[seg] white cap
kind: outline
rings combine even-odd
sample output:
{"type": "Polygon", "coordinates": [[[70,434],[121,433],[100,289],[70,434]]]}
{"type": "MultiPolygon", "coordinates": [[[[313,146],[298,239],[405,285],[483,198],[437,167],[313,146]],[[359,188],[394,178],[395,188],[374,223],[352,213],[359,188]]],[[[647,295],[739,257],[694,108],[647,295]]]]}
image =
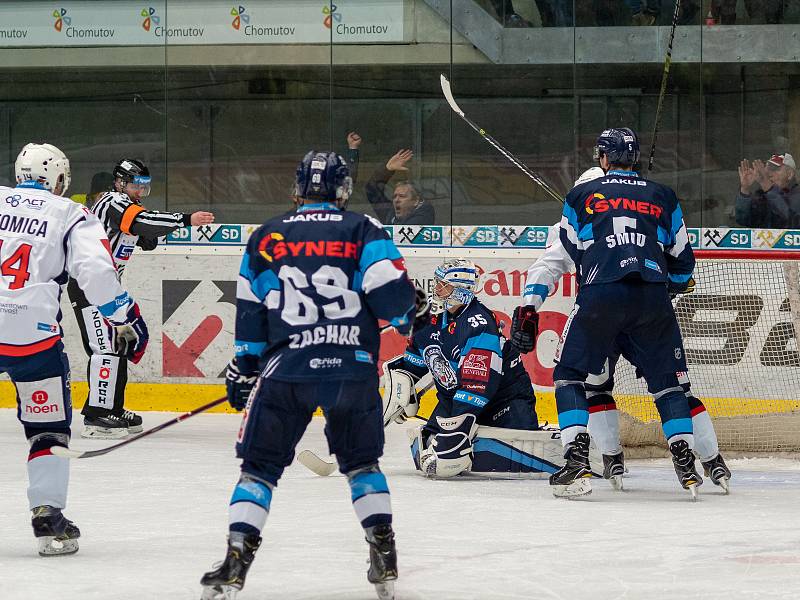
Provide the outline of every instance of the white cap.
{"type": "Polygon", "coordinates": [[[784,154],[775,154],[769,159],[768,164],[777,167],[786,166],[796,170],[796,164],[791,154],[786,153],[784,154]]]}

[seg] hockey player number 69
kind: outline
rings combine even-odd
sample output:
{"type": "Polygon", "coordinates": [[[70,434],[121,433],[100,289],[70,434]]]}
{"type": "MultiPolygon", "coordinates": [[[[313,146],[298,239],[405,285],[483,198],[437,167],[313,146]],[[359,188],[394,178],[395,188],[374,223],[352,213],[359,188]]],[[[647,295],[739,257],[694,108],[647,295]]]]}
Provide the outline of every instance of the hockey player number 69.
{"type": "Polygon", "coordinates": [[[319,296],[336,301],[319,306],[327,319],[341,319],[357,316],[361,308],[359,294],[349,289],[348,277],[340,268],[324,265],[312,274],[310,286],[306,274],[296,267],[285,265],[279,270],[278,277],[283,282],[284,294],[284,306],[280,316],[289,325],[308,325],[316,323],[319,319],[319,310],[312,298],[302,291],[312,288],[319,296]]]}

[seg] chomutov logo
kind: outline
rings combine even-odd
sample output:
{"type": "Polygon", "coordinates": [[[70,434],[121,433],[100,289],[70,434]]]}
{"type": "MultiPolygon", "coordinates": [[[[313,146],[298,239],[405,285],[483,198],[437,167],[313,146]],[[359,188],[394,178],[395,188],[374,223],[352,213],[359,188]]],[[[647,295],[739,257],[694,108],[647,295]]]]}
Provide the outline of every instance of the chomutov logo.
{"type": "Polygon", "coordinates": [[[150,32],[153,25],[160,25],[160,16],[156,13],[156,9],[152,7],[146,7],[141,10],[140,16],[145,18],[143,19],[142,26],[145,31],[150,32]]]}
{"type": "Polygon", "coordinates": [[[115,29],[107,27],[97,27],[81,28],[72,26],[72,17],[69,16],[66,8],[60,8],[53,11],[51,16],[55,18],[54,25],[54,29],[58,32],[63,32],[67,38],[97,39],[98,38],[113,38],[115,34],[115,29]]]}
{"type": "Polygon", "coordinates": [[[322,7],[322,12],[325,16],[323,23],[324,27],[340,35],[365,35],[386,34],[388,30],[388,25],[382,24],[348,25],[344,22],[343,16],[336,5],[331,2],[322,7]]]}
{"type": "Polygon", "coordinates": [[[71,26],[72,19],[67,14],[67,10],[63,8],[53,10],[52,16],[55,17],[54,27],[56,31],[61,32],[64,25],[71,26]]]}
{"type": "Polygon", "coordinates": [[[281,25],[271,26],[261,26],[251,22],[251,16],[243,5],[239,5],[231,8],[229,15],[234,17],[231,23],[231,27],[236,30],[247,36],[267,37],[270,36],[294,36],[296,29],[294,26],[285,26],[281,25]]]}
{"type": "Polygon", "coordinates": [[[342,15],[338,11],[338,6],[330,2],[330,5],[323,6],[322,13],[326,15],[324,19],[323,24],[327,29],[331,29],[333,24],[334,19],[337,23],[341,23],[342,19],[342,15]]]}
{"type": "Polygon", "coordinates": [[[246,13],[246,8],[240,5],[238,7],[234,6],[229,13],[235,17],[232,22],[232,26],[235,30],[239,31],[242,23],[246,25],[250,23],[250,15],[246,13]]]}

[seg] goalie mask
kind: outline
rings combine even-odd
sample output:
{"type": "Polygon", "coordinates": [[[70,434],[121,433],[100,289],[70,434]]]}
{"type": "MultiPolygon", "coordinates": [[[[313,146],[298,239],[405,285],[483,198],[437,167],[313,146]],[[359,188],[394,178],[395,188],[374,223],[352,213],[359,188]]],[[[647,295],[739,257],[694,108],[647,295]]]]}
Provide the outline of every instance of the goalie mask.
{"type": "Polygon", "coordinates": [[[441,314],[446,310],[468,304],[474,298],[478,287],[479,275],[477,267],[472,261],[464,259],[451,259],[446,261],[434,271],[435,285],[434,291],[430,298],[431,314],[441,314]]]}
{"type": "Polygon", "coordinates": [[[21,186],[29,186],[38,185],[54,194],[59,182],[63,185],[59,193],[63,196],[69,187],[71,180],[71,176],[69,160],[61,150],[50,144],[41,144],[29,143],[22,150],[18,156],[15,165],[15,173],[17,184],[21,186]]]}

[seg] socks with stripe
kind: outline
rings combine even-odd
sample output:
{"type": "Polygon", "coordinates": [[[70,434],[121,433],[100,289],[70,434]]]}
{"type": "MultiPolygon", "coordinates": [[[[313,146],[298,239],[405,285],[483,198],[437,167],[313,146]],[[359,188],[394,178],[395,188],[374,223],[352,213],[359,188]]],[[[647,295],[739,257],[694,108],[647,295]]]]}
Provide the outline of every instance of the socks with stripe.
{"type": "Polygon", "coordinates": [[[347,473],[348,481],[351,488],[351,497],[356,514],[363,528],[367,529],[382,524],[391,524],[392,518],[390,495],[386,478],[377,465],[347,473]]]}
{"type": "Polygon", "coordinates": [[[232,537],[234,533],[259,536],[266,522],[271,502],[273,486],[263,481],[254,479],[246,475],[242,475],[234,490],[229,507],[229,527],[232,537]]]}

